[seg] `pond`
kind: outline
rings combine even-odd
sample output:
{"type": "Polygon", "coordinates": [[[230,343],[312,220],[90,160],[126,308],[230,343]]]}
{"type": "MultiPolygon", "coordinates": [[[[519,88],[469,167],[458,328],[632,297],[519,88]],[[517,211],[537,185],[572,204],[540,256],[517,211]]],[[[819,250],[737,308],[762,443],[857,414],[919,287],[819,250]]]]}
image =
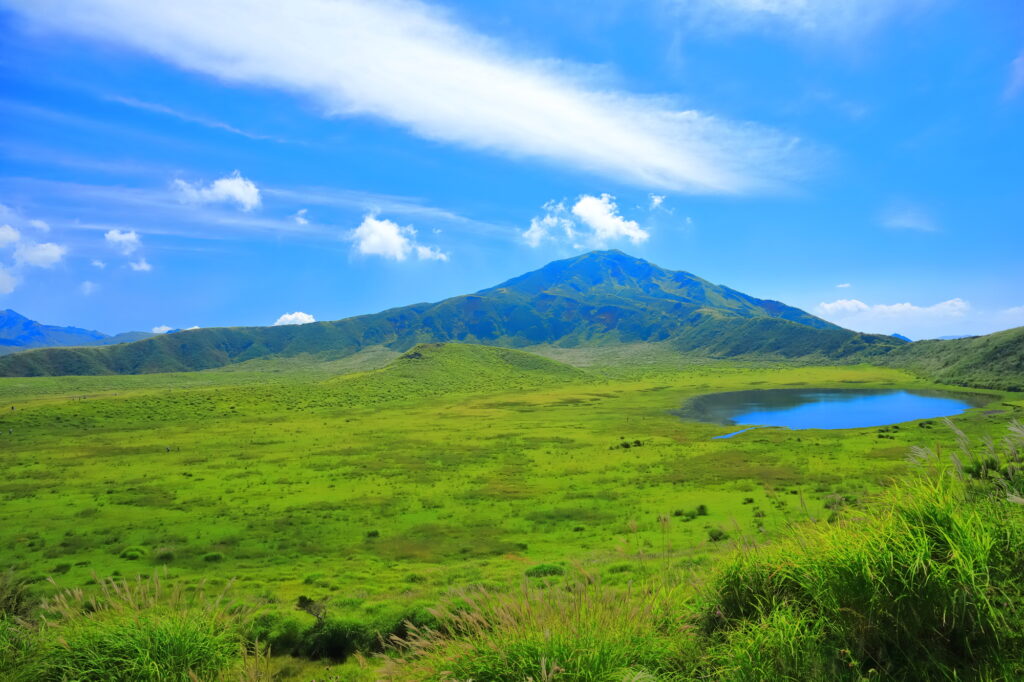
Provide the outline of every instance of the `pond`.
{"type": "MultiPolygon", "coordinates": [[[[872,427],[922,419],[931,419],[959,414],[970,408],[983,406],[992,400],[992,395],[930,390],[800,388],[739,391],[698,396],[687,403],[676,414],[685,419],[731,426],[742,425],[783,427],[793,429],[842,429],[872,427]]],[[[721,437],[730,437],[743,431],[738,431],[721,437]]]]}

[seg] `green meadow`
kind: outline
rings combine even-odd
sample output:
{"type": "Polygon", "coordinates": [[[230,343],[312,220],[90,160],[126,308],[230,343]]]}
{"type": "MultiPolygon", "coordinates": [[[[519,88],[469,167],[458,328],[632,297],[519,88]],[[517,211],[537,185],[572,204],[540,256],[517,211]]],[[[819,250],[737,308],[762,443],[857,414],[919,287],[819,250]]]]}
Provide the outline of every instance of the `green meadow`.
{"type": "MultiPolygon", "coordinates": [[[[795,529],[829,527],[847,510],[869,508],[893,483],[913,476],[910,448],[947,448],[955,436],[937,419],[842,431],[760,429],[722,440],[712,438],[736,429],[684,421],[672,413],[693,396],[733,390],[808,387],[921,388],[938,386],[897,369],[866,366],[798,366],[758,362],[660,360],[655,348],[628,358],[540,349],[550,357],[487,346],[421,345],[399,357],[387,351],[326,365],[294,359],[189,374],[0,379],[0,544],[4,567],[41,598],[74,588],[97,592],[106,578],[152,577],[192,592],[225,588],[251,611],[245,626],[273,648],[262,677],[205,677],[201,679],[374,679],[385,674],[401,678],[402,666],[363,657],[385,648],[377,638],[436,624],[436,608],[468,594],[513,595],[584,576],[605,591],[626,590],[671,576],[675,588],[690,594],[727,558],[795,536],[795,529]],[[351,625],[340,643],[305,644],[301,633],[322,628],[327,614],[351,625]]],[[[1024,413],[1024,396],[996,391],[975,391],[990,400],[953,420],[970,440],[999,435],[1024,413]]],[[[528,667],[503,679],[556,679],[528,667]]],[[[500,679],[470,670],[463,679],[500,679]]]]}

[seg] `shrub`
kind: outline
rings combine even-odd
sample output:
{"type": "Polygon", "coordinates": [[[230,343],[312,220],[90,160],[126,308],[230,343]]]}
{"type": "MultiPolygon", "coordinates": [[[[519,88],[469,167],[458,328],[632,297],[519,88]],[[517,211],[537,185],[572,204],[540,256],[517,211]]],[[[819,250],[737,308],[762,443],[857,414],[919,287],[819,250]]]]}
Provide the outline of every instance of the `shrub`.
{"type": "Polygon", "coordinates": [[[553,564],[539,564],[526,570],[524,574],[528,577],[534,578],[564,575],[565,569],[561,566],[553,564]]]}
{"type": "Polygon", "coordinates": [[[173,551],[165,549],[165,550],[158,551],[154,557],[154,561],[159,564],[164,564],[171,563],[175,559],[175,555],[173,551]]]}
{"type": "Polygon", "coordinates": [[[712,528],[708,530],[708,537],[710,541],[715,542],[723,541],[729,538],[728,533],[722,529],[718,528],[712,528]]]}
{"type": "Polygon", "coordinates": [[[147,554],[147,550],[143,547],[139,546],[130,546],[124,548],[119,554],[120,558],[131,560],[138,560],[142,558],[147,554]]]}
{"type": "Polygon", "coordinates": [[[225,557],[222,553],[218,552],[212,552],[204,554],[202,558],[204,562],[213,563],[223,561],[225,557]]]}

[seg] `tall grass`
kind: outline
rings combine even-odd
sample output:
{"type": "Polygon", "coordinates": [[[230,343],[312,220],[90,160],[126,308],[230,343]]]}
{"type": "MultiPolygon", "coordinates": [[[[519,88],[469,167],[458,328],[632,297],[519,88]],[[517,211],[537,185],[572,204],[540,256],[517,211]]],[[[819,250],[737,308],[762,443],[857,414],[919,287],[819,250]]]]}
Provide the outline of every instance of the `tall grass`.
{"type": "Polygon", "coordinates": [[[917,450],[915,456],[929,465],[862,509],[844,513],[836,523],[800,525],[788,540],[755,549],[744,549],[722,560],[689,604],[685,586],[666,588],[663,582],[622,591],[582,582],[525,591],[515,596],[475,596],[441,617],[443,631],[419,632],[399,645],[397,678],[452,680],[823,680],[1024,679],[1024,500],[1020,494],[1019,463],[1024,430],[1016,423],[1001,445],[990,441],[975,449],[954,429],[961,448],[948,461],[942,453],[917,450]]]}
{"type": "Polygon", "coordinates": [[[526,585],[514,597],[490,595],[483,592],[465,594],[454,603],[458,606],[438,610],[439,631],[414,630],[408,639],[395,641],[398,652],[391,661],[391,674],[402,679],[519,681],[526,680],[642,680],[684,676],[695,658],[692,637],[683,618],[685,600],[672,590],[647,589],[636,591],[613,590],[583,578],[565,584],[540,587],[526,585]]]}
{"type": "Polygon", "coordinates": [[[231,671],[239,671],[244,654],[239,625],[246,611],[225,601],[225,591],[209,595],[201,586],[189,590],[180,585],[169,586],[156,575],[149,579],[100,581],[96,588],[87,592],[81,589],[64,590],[42,604],[42,618],[35,628],[10,623],[6,630],[0,626],[0,648],[8,644],[9,660],[3,660],[12,679],[48,681],[105,682],[201,682],[218,680],[231,671]]]}

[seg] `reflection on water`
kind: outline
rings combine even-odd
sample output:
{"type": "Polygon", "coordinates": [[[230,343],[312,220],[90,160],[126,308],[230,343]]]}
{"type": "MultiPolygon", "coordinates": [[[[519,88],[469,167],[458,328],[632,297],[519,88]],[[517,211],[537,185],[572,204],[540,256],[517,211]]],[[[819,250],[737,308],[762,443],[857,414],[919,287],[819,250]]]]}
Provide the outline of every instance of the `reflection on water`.
{"type": "Polygon", "coordinates": [[[792,429],[841,429],[870,427],[921,419],[930,419],[958,414],[972,407],[979,407],[991,401],[993,397],[980,394],[927,390],[861,389],[802,389],[751,390],[704,395],[691,400],[675,413],[684,419],[726,425],[751,425],[784,427],[792,429]]]}

